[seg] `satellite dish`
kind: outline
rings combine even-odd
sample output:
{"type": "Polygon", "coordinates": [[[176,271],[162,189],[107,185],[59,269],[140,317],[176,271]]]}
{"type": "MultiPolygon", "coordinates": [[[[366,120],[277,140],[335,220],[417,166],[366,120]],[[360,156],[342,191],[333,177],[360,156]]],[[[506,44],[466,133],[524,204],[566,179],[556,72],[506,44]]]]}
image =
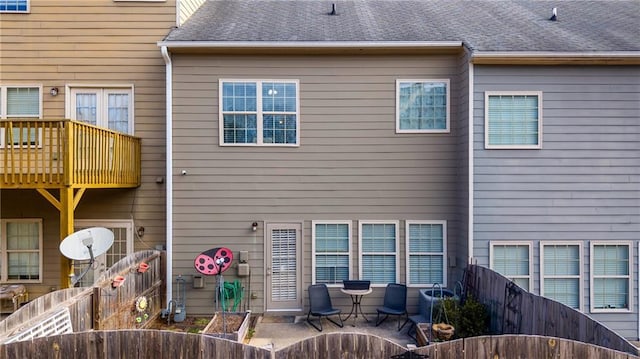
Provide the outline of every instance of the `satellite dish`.
{"type": "Polygon", "coordinates": [[[110,248],[114,241],[114,233],[108,229],[101,227],[92,227],[75,232],[66,237],[60,244],[60,250],[65,257],[75,260],[84,260],[91,259],[91,255],[95,256],[103,254],[110,248]]]}
{"type": "Polygon", "coordinates": [[[60,252],[66,257],[73,260],[90,260],[86,269],[78,276],[72,275],[72,286],[78,283],[82,277],[86,274],[93,264],[95,256],[105,253],[112,245],[114,241],[114,236],[113,232],[106,228],[100,227],[92,227],[75,232],[66,237],[60,244],[60,252]]]}
{"type": "Polygon", "coordinates": [[[207,275],[216,275],[225,271],[230,268],[233,257],[233,253],[230,249],[223,247],[218,248],[213,248],[201,253],[195,258],[194,265],[196,270],[200,273],[207,275]]]}

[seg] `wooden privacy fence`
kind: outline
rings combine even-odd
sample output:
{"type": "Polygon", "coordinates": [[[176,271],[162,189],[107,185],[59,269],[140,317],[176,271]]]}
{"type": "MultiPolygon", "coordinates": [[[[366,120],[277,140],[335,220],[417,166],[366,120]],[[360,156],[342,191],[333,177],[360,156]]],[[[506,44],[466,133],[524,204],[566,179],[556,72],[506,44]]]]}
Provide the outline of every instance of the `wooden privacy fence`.
{"type": "Polygon", "coordinates": [[[618,334],[584,314],[574,309],[553,300],[527,292],[500,274],[487,268],[470,264],[467,269],[465,279],[465,292],[471,295],[489,309],[491,321],[489,326],[492,334],[526,334],[562,338],[596,345],[638,355],[638,348],[618,334]]]}
{"type": "Polygon", "coordinates": [[[130,358],[171,359],[177,358],[210,359],[300,359],[360,359],[364,358],[397,359],[407,358],[458,359],[543,358],[622,359],[639,358],[630,354],[575,341],[547,337],[511,335],[474,337],[439,343],[410,350],[383,338],[371,335],[351,333],[338,333],[322,334],[276,350],[262,348],[218,338],[195,334],[150,330],[120,330],[116,331],[94,331],[60,335],[13,343],[0,346],[0,358],[61,358],[68,359],[103,358],[126,359],[130,358]]]}
{"type": "Polygon", "coordinates": [[[164,252],[150,250],[137,252],[120,260],[101,276],[91,288],[72,288],[56,291],[37,298],[21,308],[0,322],[0,344],[20,332],[49,319],[63,308],[68,308],[73,332],[79,332],[95,329],[141,328],[146,322],[137,320],[140,315],[147,314],[149,319],[158,314],[162,308],[162,295],[164,287],[164,252]],[[148,300],[148,306],[144,313],[138,312],[135,308],[136,300],[142,296],[148,300]],[[112,284],[116,275],[125,279],[122,285],[114,288],[112,284]],[[138,272],[138,266],[143,262],[148,264],[148,268],[144,273],[138,272]]]}
{"type": "Polygon", "coordinates": [[[214,359],[271,359],[271,354],[269,350],[232,341],[196,334],[154,330],[117,330],[113,331],[96,331],[68,334],[39,338],[32,341],[19,342],[2,345],[0,349],[0,358],[45,358],[76,359],[96,358],[115,359],[140,358],[161,359],[174,359],[178,358],[193,359],[201,358],[214,359]]]}
{"type": "Polygon", "coordinates": [[[564,339],[536,336],[508,335],[473,337],[438,343],[410,350],[383,338],[370,335],[351,333],[330,333],[316,336],[277,350],[275,354],[275,359],[286,359],[303,358],[307,359],[360,358],[390,358],[394,359],[407,358],[454,359],[491,359],[514,358],[558,358],[603,359],[629,359],[638,357],[630,354],[584,343],[564,339]]]}
{"type": "Polygon", "coordinates": [[[158,251],[140,251],[122,259],[106,271],[97,281],[93,288],[94,302],[94,318],[93,329],[101,329],[106,330],[128,328],[141,328],[146,322],[136,320],[140,314],[135,308],[135,301],[144,295],[148,302],[148,307],[145,312],[149,319],[161,312],[164,286],[164,252],[158,251]],[[123,284],[115,289],[112,284],[115,277],[125,278],[123,284]],[[139,272],[138,267],[143,262],[148,265],[148,269],[143,273],[139,272]]]}

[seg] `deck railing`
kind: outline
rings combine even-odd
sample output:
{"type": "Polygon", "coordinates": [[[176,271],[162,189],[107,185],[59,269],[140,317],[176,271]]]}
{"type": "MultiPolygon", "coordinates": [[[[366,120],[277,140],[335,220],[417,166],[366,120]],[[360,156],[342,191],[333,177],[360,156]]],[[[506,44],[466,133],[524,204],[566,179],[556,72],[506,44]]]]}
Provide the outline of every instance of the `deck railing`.
{"type": "Polygon", "coordinates": [[[67,187],[104,188],[135,187],[140,185],[141,171],[141,140],[136,137],[83,123],[67,120],[13,119],[0,121],[0,188],[54,188],[67,187]]]}

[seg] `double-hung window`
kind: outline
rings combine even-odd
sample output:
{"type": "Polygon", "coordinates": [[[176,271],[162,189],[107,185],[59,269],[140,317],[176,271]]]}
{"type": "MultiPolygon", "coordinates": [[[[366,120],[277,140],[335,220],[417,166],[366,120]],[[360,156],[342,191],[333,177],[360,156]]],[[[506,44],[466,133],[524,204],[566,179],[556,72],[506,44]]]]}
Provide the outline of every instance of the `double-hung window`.
{"type": "Polygon", "coordinates": [[[0,12],[29,12],[29,0],[0,0],[0,12]]]}
{"type": "Polygon", "coordinates": [[[446,221],[406,221],[406,242],[407,264],[406,268],[407,276],[406,284],[417,286],[430,286],[437,283],[446,287],[447,280],[446,275],[446,221]]]}
{"type": "Polygon", "coordinates": [[[540,261],[541,295],[552,299],[578,310],[581,308],[582,297],[581,282],[582,254],[582,246],[578,243],[540,242],[540,261]]]}
{"type": "Polygon", "coordinates": [[[413,80],[405,79],[396,81],[396,133],[445,133],[450,131],[449,108],[450,108],[449,79],[437,80],[413,80]]]}
{"type": "Polygon", "coordinates": [[[531,244],[524,242],[494,242],[490,244],[490,253],[491,269],[501,274],[509,279],[522,288],[528,291],[532,291],[532,259],[531,244]]]}
{"type": "Polygon", "coordinates": [[[399,277],[398,256],[399,246],[398,241],[399,225],[399,221],[359,221],[360,271],[360,279],[365,280],[370,280],[372,285],[385,285],[389,283],[395,283],[399,282],[399,277]]]}
{"type": "Polygon", "coordinates": [[[70,108],[70,113],[68,114],[71,119],[120,132],[130,134],[134,134],[133,107],[133,92],[132,87],[112,88],[80,87],[75,86],[71,87],[70,108]]]}
{"type": "Polygon", "coordinates": [[[42,219],[4,219],[0,221],[1,226],[0,235],[0,256],[1,270],[0,281],[5,282],[36,283],[41,282],[42,274],[42,219]]]}
{"type": "Polygon", "coordinates": [[[312,221],[313,274],[312,280],[314,284],[321,283],[329,285],[336,284],[341,284],[343,280],[351,279],[351,221],[312,221]]]}
{"type": "Polygon", "coordinates": [[[485,96],[485,148],[490,149],[536,149],[541,148],[542,136],[542,92],[500,92],[486,91],[485,96]]]}
{"type": "Polygon", "coordinates": [[[220,80],[219,89],[220,128],[219,139],[221,145],[254,145],[299,146],[299,86],[297,80],[220,80]]]}
{"type": "Polygon", "coordinates": [[[42,111],[41,90],[41,86],[10,86],[0,85],[0,118],[10,120],[15,118],[10,131],[4,131],[4,127],[0,132],[0,147],[7,147],[7,145],[15,147],[22,146],[39,146],[41,142],[40,132],[34,122],[26,121],[22,119],[36,119],[41,118],[42,111]]]}
{"type": "Polygon", "coordinates": [[[631,252],[632,247],[631,243],[620,243],[592,242],[590,256],[591,282],[591,312],[618,311],[627,311],[631,310],[632,287],[631,282],[632,265],[631,252]]]}

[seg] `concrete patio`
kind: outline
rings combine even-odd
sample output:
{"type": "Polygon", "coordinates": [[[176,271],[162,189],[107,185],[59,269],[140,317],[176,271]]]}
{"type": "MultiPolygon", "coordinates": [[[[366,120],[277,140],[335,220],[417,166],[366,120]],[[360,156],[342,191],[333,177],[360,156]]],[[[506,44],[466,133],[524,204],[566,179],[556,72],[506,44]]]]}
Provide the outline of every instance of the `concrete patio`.
{"type": "MultiPolygon", "coordinates": [[[[415,345],[416,343],[407,333],[410,324],[405,325],[401,331],[397,331],[397,318],[391,317],[377,327],[375,325],[376,314],[368,314],[367,316],[370,322],[365,321],[362,317],[358,317],[354,327],[353,317],[346,321],[343,329],[323,318],[323,331],[321,332],[312,327],[306,320],[306,316],[284,316],[280,317],[270,316],[260,316],[257,320],[255,326],[255,331],[249,342],[250,345],[262,347],[271,347],[274,349],[279,349],[285,347],[302,340],[325,333],[357,333],[373,335],[385,338],[402,346],[415,345]]],[[[317,317],[311,320],[318,321],[317,317]]]]}

